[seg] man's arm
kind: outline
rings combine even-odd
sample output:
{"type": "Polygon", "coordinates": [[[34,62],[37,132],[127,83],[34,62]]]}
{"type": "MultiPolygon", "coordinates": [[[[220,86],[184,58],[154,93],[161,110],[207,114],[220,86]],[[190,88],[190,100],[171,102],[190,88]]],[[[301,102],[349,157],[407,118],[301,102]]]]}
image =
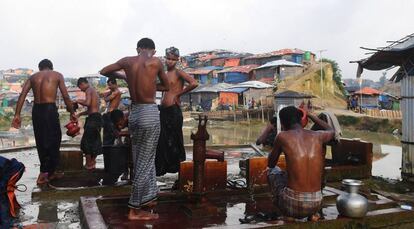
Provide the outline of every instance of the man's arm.
{"type": "Polygon", "coordinates": [[[18,102],[17,102],[15,114],[12,123],[12,127],[16,128],[20,128],[21,126],[21,118],[20,116],[23,104],[27,95],[31,88],[31,83],[30,78],[32,77],[29,77],[29,79],[27,79],[23,86],[22,91],[18,99],[18,102]]]}
{"type": "Polygon", "coordinates": [[[182,91],[177,95],[178,97],[190,91],[191,91],[197,87],[198,85],[197,81],[188,74],[185,72],[181,70],[177,70],[178,72],[178,76],[186,82],[188,83],[188,85],[184,87],[182,91]]]}
{"type": "Polygon", "coordinates": [[[64,83],[64,79],[63,75],[59,74],[59,89],[61,93],[66,106],[67,110],[70,114],[71,119],[72,121],[76,121],[76,117],[74,113],[75,113],[73,108],[73,104],[71,100],[66,87],[64,83]]]}
{"type": "Polygon", "coordinates": [[[105,67],[100,71],[99,72],[100,74],[105,76],[108,77],[112,77],[125,80],[127,79],[125,74],[126,73],[119,71],[123,69],[123,62],[126,60],[122,59],[114,63],[109,65],[105,67]]]}
{"type": "Polygon", "coordinates": [[[319,118],[315,115],[311,113],[308,113],[307,115],[312,121],[326,131],[317,131],[320,132],[320,136],[323,143],[326,143],[330,141],[334,138],[335,134],[335,130],[324,121],[319,118]]]}
{"type": "Polygon", "coordinates": [[[276,165],[279,159],[280,155],[282,152],[282,146],[281,141],[280,134],[278,134],[275,139],[274,141],[273,148],[271,152],[268,156],[268,167],[270,168],[274,168],[276,165]]]}
{"type": "Polygon", "coordinates": [[[89,114],[88,113],[88,111],[85,111],[81,112],[77,114],[76,115],[77,119],[78,118],[81,116],[89,114]]]}
{"type": "Polygon", "coordinates": [[[256,141],[256,145],[264,144],[264,143],[266,139],[269,134],[273,129],[274,128],[272,124],[267,124],[267,125],[264,129],[261,134],[257,139],[256,141]]]}
{"type": "Polygon", "coordinates": [[[119,90],[116,91],[111,93],[110,95],[105,97],[105,101],[111,101],[115,99],[115,98],[121,94],[119,90]]]}
{"type": "Polygon", "coordinates": [[[163,65],[159,59],[157,58],[158,61],[157,62],[158,68],[159,66],[158,76],[161,82],[156,85],[157,91],[168,91],[169,89],[168,80],[165,72],[164,69],[163,65]]]}
{"type": "Polygon", "coordinates": [[[81,105],[89,107],[91,105],[92,95],[91,97],[92,90],[88,89],[89,90],[86,90],[85,94],[85,98],[84,100],[80,99],[75,100],[75,102],[81,104],[81,105]]]}

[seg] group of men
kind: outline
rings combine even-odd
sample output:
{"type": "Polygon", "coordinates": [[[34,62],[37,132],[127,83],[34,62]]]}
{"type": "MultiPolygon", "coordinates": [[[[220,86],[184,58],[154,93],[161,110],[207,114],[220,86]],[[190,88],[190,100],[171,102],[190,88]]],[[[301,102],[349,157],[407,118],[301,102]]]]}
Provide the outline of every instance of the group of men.
{"type": "Polygon", "coordinates": [[[159,215],[149,212],[148,207],[154,206],[157,195],[156,175],[162,175],[169,172],[173,173],[178,171],[180,162],[185,160],[185,154],[182,131],[183,118],[180,108],[180,96],[197,87],[197,82],[183,71],[175,67],[180,55],[178,48],[172,47],[167,49],[165,58],[167,71],[165,72],[163,64],[159,58],[155,57],[155,44],[150,38],[143,38],[137,42],[137,55],[123,58],[116,62],[103,68],[99,73],[110,78],[107,81],[110,92],[101,94],[109,103],[107,110],[102,117],[99,111],[99,95],[84,77],[79,79],[77,85],[85,94],[85,98],[71,101],[64,83],[63,75],[53,69],[52,61],[46,59],[39,62],[39,72],[34,74],[25,82],[16,107],[16,112],[11,125],[16,128],[21,128],[21,110],[28,92],[33,89],[34,103],[32,111],[32,118],[37,150],[41,166],[37,184],[45,184],[64,175],[56,171],[59,160],[59,150],[62,136],[60,127],[59,114],[56,105],[57,89],[59,88],[70,116],[71,121],[77,121],[81,115],[87,115],[81,142],[81,149],[85,154],[87,169],[93,169],[96,163],[95,159],[102,149],[100,130],[104,126],[104,144],[113,144],[114,136],[123,133],[109,130],[120,129],[128,126],[133,157],[134,170],[133,187],[128,205],[130,209],[128,216],[129,220],[146,220],[157,219],[159,215]],[[117,109],[121,96],[115,79],[121,79],[127,82],[131,100],[131,104],[128,117],[117,109]],[[160,107],[156,104],[155,97],[156,91],[164,92],[160,107]],[[75,103],[87,107],[86,111],[76,114],[74,107],[75,103]],[[155,162],[157,157],[157,167],[155,162]]]}
{"type": "MultiPolygon", "coordinates": [[[[83,78],[78,79],[78,87],[86,94],[85,99],[70,100],[62,75],[54,70],[50,60],[44,60],[39,63],[39,71],[31,76],[25,83],[17,105],[16,112],[12,125],[19,129],[21,122],[20,114],[25,97],[30,89],[33,89],[34,101],[32,116],[36,143],[41,165],[38,183],[44,183],[60,177],[55,168],[58,164],[61,133],[56,103],[57,88],[59,88],[72,121],[76,121],[82,115],[88,115],[84,128],[84,132],[81,143],[81,149],[86,155],[86,168],[91,169],[95,167],[95,156],[99,153],[100,137],[99,131],[102,125],[111,130],[108,120],[111,120],[116,130],[120,130],[127,126],[129,130],[125,135],[130,135],[135,177],[132,182],[132,190],[128,204],[129,208],[128,219],[133,220],[156,220],[159,216],[149,210],[156,204],[157,193],[156,176],[178,171],[180,161],[185,159],[182,131],[182,114],[180,108],[180,96],[195,88],[197,84],[195,80],[181,70],[174,68],[180,56],[178,49],[173,47],[166,50],[166,72],[160,59],[155,57],[155,44],[150,38],[143,38],[137,42],[137,55],[123,58],[103,68],[100,73],[109,78],[108,85],[111,91],[103,95],[110,103],[102,119],[99,110],[99,96],[95,89],[83,78]],[[115,79],[122,79],[127,82],[131,100],[129,116],[117,109],[121,97],[115,79]],[[164,92],[160,108],[155,103],[156,90],[164,92]],[[77,103],[87,107],[87,111],[77,114],[72,106],[77,103]]],[[[325,131],[304,130],[301,124],[302,112],[294,107],[285,107],[279,113],[282,131],[268,139],[264,136],[258,139],[258,144],[273,141],[273,149],[268,158],[268,179],[274,197],[274,202],[281,214],[294,217],[313,217],[320,207],[322,199],[321,188],[324,159],[324,145],[334,137],[334,131],[328,124],[311,113],[308,117],[325,131]],[[283,171],[275,165],[283,151],[286,159],[287,170],[283,171]]],[[[276,129],[274,118],[265,131],[266,135],[276,129]]],[[[113,138],[107,131],[104,135],[104,143],[111,142],[113,138]]],[[[117,135],[124,134],[118,131],[117,135]]]]}

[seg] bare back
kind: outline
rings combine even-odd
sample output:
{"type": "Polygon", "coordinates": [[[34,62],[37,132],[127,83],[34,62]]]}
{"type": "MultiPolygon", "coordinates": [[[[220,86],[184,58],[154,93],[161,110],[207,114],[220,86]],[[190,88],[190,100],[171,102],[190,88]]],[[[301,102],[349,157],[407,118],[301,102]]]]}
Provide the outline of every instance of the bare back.
{"type": "Polygon", "coordinates": [[[156,87],[156,79],[160,70],[163,71],[162,67],[158,58],[152,57],[145,57],[143,54],[138,56],[128,57],[124,58],[119,62],[125,71],[129,90],[132,102],[142,104],[151,104],[155,103],[156,87]]]}
{"type": "Polygon", "coordinates": [[[43,103],[56,103],[57,89],[59,87],[60,81],[63,78],[61,74],[55,71],[49,70],[44,70],[34,74],[30,78],[30,83],[33,91],[34,99],[34,103],[38,104],[43,103]]]}
{"type": "Polygon", "coordinates": [[[321,189],[322,174],[324,167],[325,154],[323,148],[324,143],[321,136],[325,131],[313,131],[302,129],[293,129],[295,130],[283,131],[278,135],[277,140],[281,145],[281,149],[285,155],[288,175],[288,187],[294,190],[304,192],[314,192],[321,189]]]}
{"type": "Polygon", "coordinates": [[[108,112],[112,112],[113,110],[118,109],[119,103],[120,105],[121,97],[121,91],[120,93],[119,89],[114,90],[116,91],[111,92],[111,96],[109,97],[111,97],[109,101],[109,105],[108,112]]]}

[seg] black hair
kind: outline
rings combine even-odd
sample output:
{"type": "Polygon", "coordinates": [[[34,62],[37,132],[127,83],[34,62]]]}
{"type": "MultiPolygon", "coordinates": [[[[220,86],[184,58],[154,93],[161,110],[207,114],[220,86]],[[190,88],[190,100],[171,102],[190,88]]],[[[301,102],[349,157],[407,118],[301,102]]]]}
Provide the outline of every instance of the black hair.
{"type": "Polygon", "coordinates": [[[51,70],[53,70],[53,64],[50,60],[46,59],[43,59],[43,60],[39,62],[38,66],[39,70],[43,70],[47,68],[51,70]]]}
{"type": "Polygon", "coordinates": [[[113,110],[110,114],[110,118],[113,124],[116,125],[116,123],[117,123],[124,117],[124,113],[120,110],[118,109],[113,110]]]}
{"type": "Polygon", "coordinates": [[[281,124],[287,129],[289,130],[294,124],[300,124],[302,116],[302,112],[295,107],[293,106],[289,106],[284,108],[279,111],[279,116],[281,124]]]}
{"type": "Polygon", "coordinates": [[[149,38],[143,38],[139,40],[137,44],[137,48],[146,49],[155,49],[155,43],[149,38]]]}
{"type": "Polygon", "coordinates": [[[117,82],[115,78],[111,77],[109,79],[108,77],[107,83],[111,82],[109,83],[113,84],[117,84],[117,82]]]}
{"type": "Polygon", "coordinates": [[[80,78],[79,78],[77,82],[77,86],[78,86],[83,83],[88,83],[88,80],[86,78],[82,77],[80,78]]]}

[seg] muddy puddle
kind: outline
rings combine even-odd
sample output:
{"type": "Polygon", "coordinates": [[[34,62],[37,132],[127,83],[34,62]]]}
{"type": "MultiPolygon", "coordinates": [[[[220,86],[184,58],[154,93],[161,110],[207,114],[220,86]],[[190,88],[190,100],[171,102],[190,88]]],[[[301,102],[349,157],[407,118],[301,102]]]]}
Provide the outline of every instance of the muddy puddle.
{"type": "MultiPolygon", "coordinates": [[[[39,170],[39,163],[37,153],[35,149],[30,149],[17,152],[0,154],[8,158],[15,158],[24,163],[26,167],[26,171],[19,183],[27,185],[27,192],[16,192],[17,197],[23,208],[20,215],[19,222],[25,226],[38,223],[42,223],[49,228],[80,228],[78,208],[78,199],[61,201],[32,201],[31,196],[39,170]]],[[[373,175],[396,179],[400,179],[401,151],[400,140],[396,137],[390,134],[384,134],[356,131],[345,131],[342,136],[348,138],[357,138],[374,143],[374,154],[373,175]]],[[[210,138],[206,145],[213,145],[222,144],[226,145],[245,144],[254,143],[265,124],[260,122],[251,123],[251,125],[243,124],[236,125],[232,122],[211,122],[210,120],[208,127],[210,138]]],[[[235,175],[239,172],[238,161],[243,158],[247,158],[256,154],[253,150],[239,149],[226,149],[226,159],[228,162],[228,172],[235,175]]],[[[243,202],[239,203],[235,202],[226,207],[227,215],[241,215],[248,206],[243,202]]],[[[196,131],[197,126],[197,122],[187,122],[183,129],[184,134],[185,144],[192,143],[190,139],[191,131],[196,131]]],[[[25,143],[35,143],[29,131],[16,136],[15,142],[21,141],[25,143]]],[[[177,179],[177,174],[172,174],[160,179],[160,183],[170,183],[177,179]]],[[[230,224],[235,223],[229,221],[238,221],[238,217],[228,217],[221,222],[213,225],[230,224]]],[[[103,161],[102,156],[98,156],[98,167],[103,167],[103,161]]],[[[79,136],[71,142],[76,142],[80,140],[79,136]]],[[[5,142],[13,141],[13,139],[3,140],[5,142]]],[[[191,159],[191,152],[186,156],[191,159]]],[[[70,140],[66,135],[63,139],[70,140]]]]}

